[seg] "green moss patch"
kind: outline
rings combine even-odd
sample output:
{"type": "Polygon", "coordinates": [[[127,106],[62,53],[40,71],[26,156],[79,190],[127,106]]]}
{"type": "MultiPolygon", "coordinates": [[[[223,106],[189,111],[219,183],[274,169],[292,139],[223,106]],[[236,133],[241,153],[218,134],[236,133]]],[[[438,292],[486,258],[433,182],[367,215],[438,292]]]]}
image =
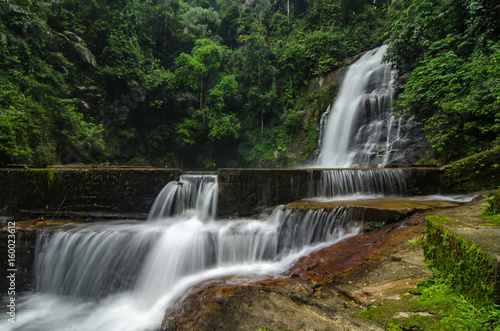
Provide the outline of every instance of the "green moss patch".
{"type": "Polygon", "coordinates": [[[427,232],[427,240],[424,245],[424,249],[426,262],[437,270],[441,276],[449,280],[457,290],[474,303],[478,305],[485,305],[493,303],[500,303],[500,294],[498,268],[498,261],[496,261],[475,244],[468,241],[445,228],[442,224],[443,217],[430,216],[426,218],[427,232]]]}
{"type": "Polygon", "coordinates": [[[500,187],[500,146],[499,146],[488,151],[486,151],[452,163],[445,168],[445,176],[448,187],[454,191],[466,192],[470,192],[496,189],[500,187]]]}
{"type": "Polygon", "coordinates": [[[387,299],[371,305],[364,311],[359,313],[358,317],[365,320],[371,320],[383,326],[388,330],[498,330],[500,326],[500,311],[498,306],[477,307],[461,295],[455,292],[450,283],[440,278],[430,278],[418,284],[417,289],[403,295],[396,299],[387,299]]]}
{"type": "Polygon", "coordinates": [[[484,215],[483,215],[478,216],[486,221],[486,222],[480,224],[483,226],[500,226],[500,215],[488,215],[490,216],[484,215]]]}

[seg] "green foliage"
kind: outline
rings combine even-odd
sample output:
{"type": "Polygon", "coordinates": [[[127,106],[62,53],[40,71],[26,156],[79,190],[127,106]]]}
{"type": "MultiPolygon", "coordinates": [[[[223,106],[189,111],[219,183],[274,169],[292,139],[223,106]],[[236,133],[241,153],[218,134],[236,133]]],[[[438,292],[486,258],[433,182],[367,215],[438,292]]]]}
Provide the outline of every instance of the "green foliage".
{"type": "Polygon", "coordinates": [[[367,310],[360,313],[360,317],[373,320],[383,325],[390,330],[497,330],[500,326],[500,307],[496,305],[486,306],[475,306],[465,298],[453,290],[453,284],[439,277],[433,277],[418,283],[417,289],[403,295],[401,300],[385,300],[379,304],[370,305],[367,310]],[[406,312],[406,317],[394,314],[402,311],[406,312]]]}
{"type": "Polygon", "coordinates": [[[414,1],[401,0],[394,2],[393,12],[397,17],[391,28],[391,41],[388,58],[402,71],[413,70],[396,106],[418,117],[429,140],[432,144],[434,156],[447,162],[498,146],[498,137],[500,130],[499,104],[500,88],[499,62],[500,58],[500,44],[497,40],[500,24],[496,16],[497,10],[490,1],[465,0],[455,1],[422,0],[414,1]]]}
{"type": "Polygon", "coordinates": [[[220,27],[221,23],[221,19],[219,13],[212,8],[191,7],[180,17],[184,25],[185,25],[184,32],[192,35],[196,39],[209,38],[215,36],[214,32],[220,27]]]}
{"type": "Polygon", "coordinates": [[[197,143],[201,138],[205,129],[204,125],[198,120],[189,118],[185,118],[182,123],[177,126],[176,135],[176,139],[179,145],[184,147],[188,147],[193,145],[197,143]]]}
{"type": "Polygon", "coordinates": [[[14,1],[0,3],[0,44],[0,108],[0,164],[17,163],[121,162],[160,164],[168,162],[194,167],[229,159],[236,160],[242,165],[280,165],[295,164],[314,149],[317,136],[314,117],[319,113],[298,105],[297,101],[305,95],[307,79],[338,68],[346,55],[359,52],[380,43],[387,7],[376,1],[357,1],[353,4],[343,1],[293,1],[289,9],[284,1],[275,2],[257,1],[238,3],[223,0],[186,2],[182,1],[125,0],[115,1],[46,1],[30,2],[14,1]],[[225,156],[221,159],[219,150],[225,150],[225,156]],[[246,146],[237,149],[240,142],[246,146]]]}
{"type": "Polygon", "coordinates": [[[495,193],[489,196],[482,196],[484,197],[486,201],[483,205],[486,207],[483,211],[483,215],[499,215],[500,213],[500,190],[495,193]]]}

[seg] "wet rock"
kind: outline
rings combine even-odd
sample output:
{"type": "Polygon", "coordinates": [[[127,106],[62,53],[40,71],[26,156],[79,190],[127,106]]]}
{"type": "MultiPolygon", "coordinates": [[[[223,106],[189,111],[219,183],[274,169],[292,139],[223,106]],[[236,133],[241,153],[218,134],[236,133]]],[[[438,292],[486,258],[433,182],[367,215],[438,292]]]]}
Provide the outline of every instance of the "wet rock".
{"type": "Polygon", "coordinates": [[[178,330],[256,330],[263,327],[279,330],[383,330],[383,328],[370,321],[357,319],[356,313],[364,310],[364,306],[377,300],[403,293],[415,286],[416,282],[429,276],[428,272],[422,268],[423,255],[421,251],[412,251],[408,239],[424,234],[425,228],[421,215],[402,223],[389,225],[377,231],[349,238],[332,246],[312,253],[308,256],[302,258],[285,274],[286,278],[264,280],[250,285],[230,285],[232,280],[228,279],[201,285],[182,302],[178,307],[167,312],[162,327],[176,325],[178,330]]]}

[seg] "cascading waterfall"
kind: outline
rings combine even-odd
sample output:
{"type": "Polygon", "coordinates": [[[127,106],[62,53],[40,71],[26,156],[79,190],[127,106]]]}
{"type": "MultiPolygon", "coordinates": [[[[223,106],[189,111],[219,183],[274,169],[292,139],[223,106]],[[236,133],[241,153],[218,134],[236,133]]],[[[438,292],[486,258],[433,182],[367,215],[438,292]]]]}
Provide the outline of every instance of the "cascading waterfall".
{"type": "Polygon", "coordinates": [[[339,207],[333,210],[311,210],[303,212],[295,212],[291,210],[285,210],[278,232],[278,252],[282,254],[290,253],[290,251],[297,250],[308,245],[324,242],[332,242],[360,232],[362,228],[363,213],[359,210],[339,207]]]}
{"type": "Polygon", "coordinates": [[[98,224],[59,231],[55,233],[45,232],[38,239],[36,249],[37,253],[35,267],[35,287],[37,291],[76,298],[100,298],[116,292],[131,289],[140,269],[143,267],[145,257],[159,237],[160,233],[143,225],[129,222],[123,223],[116,223],[110,224],[98,224]]]}
{"type": "Polygon", "coordinates": [[[215,219],[218,193],[218,188],[216,175],[190,174],[180,176],[179,182],[173,181],[167,184],[158,195],[148,215],[148,220],[160,219],[175,215],[184,215],[188,213],[203,213],[198,216],[202,219],[215,219]]]}
{"type": "Polygon", "coordinates": [[[345,168],[356,167],[360,168],[381,167],[385,166],[398,156],[393,149],[393,143],[401,138],[401,121],[395,117],[390,106],[393,96],[393,74],[389,64],[383,62],[383,57],[387,49],[386,45],[366,53],[356,62],[350,66],[334,103],[329,106],[321,121],[318,145],[320,152],[316,167],[333,168],[345,168]]]}
{"type": "Polygon", "coordinates": [[[35,268],[36,272],[35,289],[19,306],[19,314],[15,325],[3,325],[9,330],[145,330],[158,329],[166,309],[184,296],[193,286],[202,281],[228,276],[243,280],[254,280],[284,273],[297,258],[310,251],[360,232],[362,217],[354,216],[350,210],[341,208],[330,211],[293,212],[279,207],[269,216],[261,220],[213,220],[217,192],[215,176],[183,175],[179,182],[169,183],[158,196],[146,222],[124,221],[78,225],[45,232],[38,238],[35,268]]]}
{"type": "Polygon", "coordinates": [[[373,195],[406,196],[411,183],[412,177],[405,169],[381,169],[377,170],[369,169],[358,170],[354,169],[332,169],[330,170],[322,170],[321,175],[321,182],[316,195],[322,198],[348,196],[356,194],[373,195]]]}

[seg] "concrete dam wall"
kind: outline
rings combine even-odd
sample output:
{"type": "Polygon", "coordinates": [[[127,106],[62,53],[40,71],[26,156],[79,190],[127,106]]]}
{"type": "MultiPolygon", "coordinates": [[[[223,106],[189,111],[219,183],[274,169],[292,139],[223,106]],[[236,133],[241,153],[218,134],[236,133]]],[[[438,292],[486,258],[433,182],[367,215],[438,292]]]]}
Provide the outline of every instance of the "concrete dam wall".
{"type": "MultiPolygon", "coordinates": [[[[118,169],[8,169],[0,170],[0,216],[9,216],[26,217],[42,212],[56,218],[69,217],[70,212],[96,215],[113,214],[118,217],[128,214],[142,219],[149,211],[157,195],[167,183],[179,180],[183,172],[178,169],[118,169]]],[[[267,208],[306,198],[321,196],[334,198],[336,194],[347,194],[351,191],[358,192],[368,191],[383,194],[395,194],[408,196],[439,193],[442,189],[441,184],[442,171],[436,168],[409,168],[401,169],[218,169],[217,174],[219,189],[218,216],[246,216],[258,214],[267,208]]]]}

